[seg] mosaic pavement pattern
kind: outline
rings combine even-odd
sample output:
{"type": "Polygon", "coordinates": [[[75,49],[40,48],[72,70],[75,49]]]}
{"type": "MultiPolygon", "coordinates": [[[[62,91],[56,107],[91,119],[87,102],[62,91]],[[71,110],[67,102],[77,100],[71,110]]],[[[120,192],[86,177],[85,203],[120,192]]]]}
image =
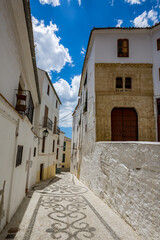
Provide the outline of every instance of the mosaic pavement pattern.
{"type": "Polygon", "coordinates": [[[85,187],[74,185],[76,184],[70,183],[66,184],[67,181],[64,181],[63,179],[58,182],[54,183],[54,182],[45,187],[40,185],[34,188],[35,191],[41,194],[35,209],[28,227],[22,240],[43,240],[45,239],[50,240],[54,239],[63,240],[81,240],[85,239],[106,240],[121,240],[105,221],[103,219],[96,210],[89,202],[85,197],[87,190],[85,187]],[[38,228],[40,231],[39,233],[38,228]]]}

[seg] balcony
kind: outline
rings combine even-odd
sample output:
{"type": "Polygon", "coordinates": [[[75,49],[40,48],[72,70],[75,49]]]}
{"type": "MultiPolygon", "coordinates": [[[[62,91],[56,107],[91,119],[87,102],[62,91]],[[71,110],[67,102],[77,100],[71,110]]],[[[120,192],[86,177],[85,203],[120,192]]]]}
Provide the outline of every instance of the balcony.
{"type": "Polygon", "coordinates": [[[31,94],[29,90],[16,90],[18,89],[15,90],[16,96],[16,101],[15,108],[20,114],[25,115],[26,115],[31,123],[32,123],[33,119],[34,107],[32,98],[31,94]]]}
{"type": "Polygon", "coordinates": [[[43,120],[43,127],[45,127],[52,131],[53,122],[47,117],[44,117],[43,120]]]}

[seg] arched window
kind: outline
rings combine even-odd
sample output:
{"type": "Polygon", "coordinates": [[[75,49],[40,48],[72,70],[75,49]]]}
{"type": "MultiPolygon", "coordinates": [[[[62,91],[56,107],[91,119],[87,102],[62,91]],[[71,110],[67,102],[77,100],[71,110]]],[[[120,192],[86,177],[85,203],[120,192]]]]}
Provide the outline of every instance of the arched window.
{"type": "Polygon", "coordinates": [[[118,39],[118,43],[117,41],[118,47],[118,57],[129,57],[129,43],[128,39],[118,39]]]}

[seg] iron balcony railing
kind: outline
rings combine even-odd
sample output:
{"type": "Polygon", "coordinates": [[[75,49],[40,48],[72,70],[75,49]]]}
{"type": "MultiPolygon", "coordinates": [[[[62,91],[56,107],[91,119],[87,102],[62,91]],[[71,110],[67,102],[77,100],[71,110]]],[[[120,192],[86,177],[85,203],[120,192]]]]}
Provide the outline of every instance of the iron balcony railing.
{"type": "Polygon", "coordinates": [[[48,117],[44,117],[43,120],[43,127],[45,127],[52,131],[53,123],[48,117]]]}
{"type": "Polygon", "coordinates": [[[34,109],[33,101],[32,99],[31,92],[28,90],[20,90],[16,89],[15,92],[16,99],[15,104],[15,108],[20,114],[25,115],[26,115],[31,123],[32,123],[33,119],[34,109]]]}

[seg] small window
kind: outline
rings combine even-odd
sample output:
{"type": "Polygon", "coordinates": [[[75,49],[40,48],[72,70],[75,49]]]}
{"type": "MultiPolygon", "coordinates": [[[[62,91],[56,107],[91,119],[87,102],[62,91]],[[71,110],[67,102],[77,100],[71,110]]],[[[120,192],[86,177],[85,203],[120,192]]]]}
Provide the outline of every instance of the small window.
{"type": "Polygon", "coordinates": [[[65,162],[65,154],[63,154],[63,157],[62,162],[65,162]]]}
{"type": "Polygon", "coordinates": [[[129,57],[129,43],[128,39],[119,39],[118,42],[118,57],[129,57]]]}
{"type": "Polygon", "coordinates": [[[159,52],[160,48],[160,38],[158,39],[157,40],[157,49],[159,52]]]}
{"type": "Polygon", "coordinates": [[[64,165],[61,167],[64,168],[64,165]]]}
{"type": "Polygon", "coordinates": [[[53,153],[55,150],[55,140],[53,140],[52,151],[53,153]]]}
{"type": "Polygon", "coordinates": [[[34,147],[34,150],[33,157],[37,156],[36,155],[36,147],[34,147]]]}
{"type": "Polygon", "coordinates": [[[86,95],[85,102],[83,110],[83,113],[87,112],[88,104],[88,92],[86,90],[86,95]]]}
{"type": "Polygon", "coordinates": [[[66,142],[64,142],[63,151],[66,151],[66,142]]]}
{"type": "Polygon", "coordinates": [[[42,153],[46,152],[45,151],[45,137],[43,137],[42,144],[42,153]]]}
{"type": "Polygon", "coordinates": [[[56,99],[56,108],[58,108],[58,101],[56,99]]]}
{"type": "Polygon", "coordinates": [[[132,85],[131,87],[131,78],[127,77],[125,79],[125,89],[131,89],[132,85]]]}
{"type": "Polygon", "coordinates": [[[20,165],[21,165],[22,161],[23,150],[23,146],[18,145],[17,152],[16,165],[16,167],[20,165]]]}
{"type": "Polygon", "coordinates": [[[58,160],[59,152],[59,148],[57,148],[56,160],[57,158],[58,160]]]}
{"type": "Polygon", "coordinates": [[[116,80],[116,88],[121,89],[123,89],[123,82],[122,77],[117,77],[116,80]]]}
{"type": "Polygon", "coordinates": [[[48,85],[47,91],[47,95],[49,95],[50,91],[50,86],[48,85]]]}
{"type": "Polygon", "coordinates": [[[87,82],[87,72],[85,78],[84,82],[84,86],[86,86],[87,82]]]}

